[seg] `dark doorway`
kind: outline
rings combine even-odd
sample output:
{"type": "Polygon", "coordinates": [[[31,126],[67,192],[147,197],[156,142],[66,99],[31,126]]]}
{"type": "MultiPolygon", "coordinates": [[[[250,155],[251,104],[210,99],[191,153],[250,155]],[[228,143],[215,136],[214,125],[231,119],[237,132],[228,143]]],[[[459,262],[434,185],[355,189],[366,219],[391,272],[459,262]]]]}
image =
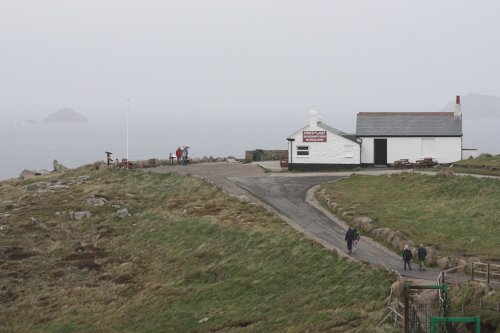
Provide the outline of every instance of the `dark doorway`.
{"type": "Polygon", "coordinates": [[[374,139],[374,164],[377,165],[387,165],[387,139],[374,139]]]}

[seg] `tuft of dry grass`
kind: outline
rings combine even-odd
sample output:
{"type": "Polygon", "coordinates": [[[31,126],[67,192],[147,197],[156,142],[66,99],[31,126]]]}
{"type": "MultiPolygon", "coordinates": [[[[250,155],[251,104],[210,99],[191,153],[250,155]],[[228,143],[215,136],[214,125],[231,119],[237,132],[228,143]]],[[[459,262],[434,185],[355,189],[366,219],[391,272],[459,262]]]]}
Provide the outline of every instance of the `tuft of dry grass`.
{"type": "MultiPolygon", "coordinates": [[[[54,174],[24,181],[12,180],[0,183],[0,278],[2,282],[0,293],[0,332],[186,332],[237,331],[264,332],[279,331],[298,332],[324,330],[334,332],[367,332],[382,317],[392,278],[385,273],[347,262],[302,237],[265,209],[227,196],[218,187],[199,179],[171,174],[149,174],[137,171],[117,170],[96,171],[90,165],[60,174],[54,174]],[[88,211],[91,216],[78,220],[72,219],[70,212],[88,211]],[[88,198],[104,198],[107,202],[100,207],[89,204],[88,198]],[[130,212],[131,217],[119,218],[116,211],[125,208],[130,212]]],[[[391,326],[383,326],[373,332],[391,332],[391,326]]]]}

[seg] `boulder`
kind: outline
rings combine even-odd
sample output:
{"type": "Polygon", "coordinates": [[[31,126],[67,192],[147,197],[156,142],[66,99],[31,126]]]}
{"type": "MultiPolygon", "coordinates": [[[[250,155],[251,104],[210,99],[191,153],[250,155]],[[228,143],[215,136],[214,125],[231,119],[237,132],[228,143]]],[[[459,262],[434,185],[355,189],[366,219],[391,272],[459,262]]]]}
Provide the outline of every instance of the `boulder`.
{"type": "Polygon", "coordinates": [[[54,159],[53,164],[54,171],[59,172],[61,172],[67,170],[68,168],[56,160],[55,161],[54,159]]]}
{"type": "Polygon", "coordinates": [[[126,208],[121,208],[123,209],[119,209],[116,213],[116,214],[119,218],[123,218],[130,217],[131,215],[126,208]]]}
{"type": "Polygon", "coordinates": [[[91,217],[93,215],[88,211],[81,211],[77,212],[71,212],[69,213],[72,219],[77,221],[81,220],[85,218],[91,217]]]}
{"type": "Polygon", "coordinates": [[[373,229],[372,220],[371,218],[364,216],[360,216],[362,217],[358,217],[354,218],[353,223],[355,226],[365,231],[369,232],[373,229]]]}
{"type": "Polygon", "coordinates": [[[19,179],[29,179],[34,177],[37,176],[49,174],[49,171],[45,169],[36,170],[32,170],[24,169],[20,174],[19,179]]]}
{"type": "Polygon", "coordinates": [[[440,177],[442,178],[449,177],[453,177],[454,175],[452,171],[448,170],[442,170],[436,173],[436,177],[440,177]]]}
{"type": "Polygon", "coordinates": [[[437,264],[442,270],[446,270],[450,265],[450,259],[447,257],[443,257],[437,260],[437,264]]]}
{"type": "Polygon", "coordinates": [[[85,202],[87,204],[85,205],[94,206],[104,206],[108,202],[105,198],[97,197],[89,197],[91,198],[87,198],[85,202]]]}
{"type": "Polygon", "coordinates": [[[403,296],[404,294],[404,280],[401,278],[400,278],[394,282],[391,286],[391,288],[394,294],[394,296],[398,298],[403,296]]]}
{"type": "Polygon", "coordinates": [[[82,175],[78,177],[78,181],[83,182],[88,181],[90,178],[91,177],[86,175],[82,175]]]}

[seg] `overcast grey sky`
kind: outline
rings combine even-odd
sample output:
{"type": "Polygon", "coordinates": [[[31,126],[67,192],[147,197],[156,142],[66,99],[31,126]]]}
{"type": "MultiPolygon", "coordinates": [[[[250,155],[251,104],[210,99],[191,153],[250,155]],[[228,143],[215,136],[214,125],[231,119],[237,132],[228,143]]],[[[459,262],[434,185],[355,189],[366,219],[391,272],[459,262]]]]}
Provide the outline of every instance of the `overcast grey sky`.
{"type": "Polygon", "coordinates": [[[475,93],[500,95],[500,1],[460,0],[403,1],[269,0],[183,0],[179,1],[125,0],[0,0],[0,114],[3,118],[40,120],[61,107],[70,107],[92,119],[121,116],[126,108],[125,96],[132,98],[132,111],[146,120],[177,119],[181,116],[189,122],[232,121],[282,121],[285,127],[283,138],[307,123],[307,112],[313,103],[327,124],[346,131],[354,131],[356,113],[363,111],[438,111],[458,94],[475,93]]]}

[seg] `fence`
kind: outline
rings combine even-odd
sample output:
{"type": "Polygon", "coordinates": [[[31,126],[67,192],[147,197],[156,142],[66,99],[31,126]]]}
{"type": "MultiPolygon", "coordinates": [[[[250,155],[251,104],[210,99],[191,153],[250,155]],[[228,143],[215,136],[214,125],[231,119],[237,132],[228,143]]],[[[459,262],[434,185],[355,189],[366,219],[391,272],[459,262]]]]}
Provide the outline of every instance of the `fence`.
{"type": "Polygon", "coordinates": [[[471,280],[482,281],[480,282],[485,282],[489,285],[491,283],[500,283],[500,265],[472,261],[470,265],[471,280]]]}

